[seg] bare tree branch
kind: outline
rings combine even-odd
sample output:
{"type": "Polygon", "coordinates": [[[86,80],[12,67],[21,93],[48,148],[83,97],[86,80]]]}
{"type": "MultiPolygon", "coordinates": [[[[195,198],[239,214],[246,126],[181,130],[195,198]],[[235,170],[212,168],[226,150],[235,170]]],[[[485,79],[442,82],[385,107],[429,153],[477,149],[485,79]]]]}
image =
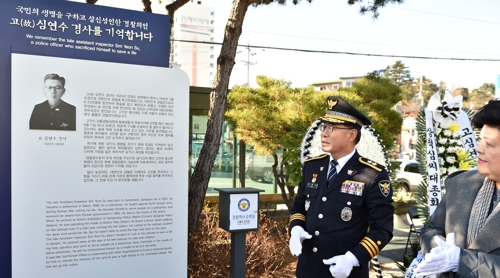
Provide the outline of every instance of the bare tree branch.
{"type": "Polygon", "coordinates": [[[147,12],[152,13],[151,2],[150,0],[142,0],[144,7],[143,11],[147,12]]]}

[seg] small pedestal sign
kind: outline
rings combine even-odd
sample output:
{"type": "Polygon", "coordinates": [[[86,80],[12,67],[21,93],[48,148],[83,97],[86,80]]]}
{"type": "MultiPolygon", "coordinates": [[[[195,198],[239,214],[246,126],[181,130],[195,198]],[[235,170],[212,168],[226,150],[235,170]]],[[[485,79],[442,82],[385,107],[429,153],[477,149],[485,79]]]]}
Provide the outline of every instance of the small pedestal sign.
{"type": "Polygon", "coordinates": [[[216,188],[219,192],[219,226],[223,229],[231,233],[231,259],[230,278],[244,278],[246,269],[245,263],[246,259],[246,231],[258,230],[259,220],[259,192],[263,192],[263,190],[252,188],[216,188]]]}

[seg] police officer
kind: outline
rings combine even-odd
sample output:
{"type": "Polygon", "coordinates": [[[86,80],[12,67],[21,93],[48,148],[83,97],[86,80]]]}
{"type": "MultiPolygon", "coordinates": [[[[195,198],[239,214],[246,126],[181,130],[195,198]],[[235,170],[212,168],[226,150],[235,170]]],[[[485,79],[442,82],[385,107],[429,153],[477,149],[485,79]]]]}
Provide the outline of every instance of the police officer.
{"type": "Polygon", "coordinates": [[[48,100],[34,106],[29,123],[30,129],[57,130],[76,130],[76,107],[66,102],[61,99],[65,92],[65,78],[56,74],[52,73],[46,75],[44,79],[44,93],[47,99],[48,100]]]}
{"type": "Polygon", "coordinates": [[[305,161],[302,171],[302,178],[290,216],[290,249],[292,254],[299,256],[296,271],[296,278],[332,277],[339,278],[353,277],[360,278],[369,278],[369,263],[392,238],[394,208],[392,204],[392,192],[387,172],[384,166],[359,155],[355,148],[360,139],[362,126],[372,124],[368,118],[341,98],[331,96],[326,99],[328,108],[320,126],[322,150],[328,153],[305,161]]]}

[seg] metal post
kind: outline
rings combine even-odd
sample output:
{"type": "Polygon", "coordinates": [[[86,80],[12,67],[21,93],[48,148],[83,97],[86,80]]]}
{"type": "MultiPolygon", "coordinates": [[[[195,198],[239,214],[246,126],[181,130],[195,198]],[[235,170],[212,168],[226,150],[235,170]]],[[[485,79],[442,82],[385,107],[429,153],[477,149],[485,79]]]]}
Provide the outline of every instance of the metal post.
{"type": "Polygon", "coordinates": [[[238,164],[237,157],[238,151],[237,142],[240,140],[237,140],[233,132],[233,158],[232,177],[232,187],[235,188],[236,188],[236,175],[238,171],[236,165],[238,164]]]}
{"type": "Polygon", "coordinates": [[[231,232],[231,249],[230,254],[231,256],[230,275],[231,278],[245,278],[246,268],[245,261],[246,263],[246,232],[231,232]]]}
{"type": "Polygon", "coordinates": [[[245,174],[246,160],[246,149],[245,144],[244,142],[240,140],[239,143],[239,154],[240,152],[239,161],[239,174],[240,186],[241,188],[245,188],[245,180],[246,172],[245,174]]]}

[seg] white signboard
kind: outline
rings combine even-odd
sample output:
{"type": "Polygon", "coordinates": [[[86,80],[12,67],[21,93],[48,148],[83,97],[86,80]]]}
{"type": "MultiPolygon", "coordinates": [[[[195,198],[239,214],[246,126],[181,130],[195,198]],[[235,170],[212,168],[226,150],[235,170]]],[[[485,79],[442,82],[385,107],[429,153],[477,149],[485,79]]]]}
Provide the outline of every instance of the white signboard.
{"type": "Polygon", "coordinates": [[[258,227],[259,216],[258,213],[258,193],[250,193],[246,194],[230,194],[230,207],[229,211],[230,215],[230,225],[229,229],[232,231],[234,230],[238,230],[257,229],[258,227]]]}
{"type": "Polygon", "coordinates": [[[187,277],[187,229],[189,81],[185,73],[177,69],[29,55],[12,54],[12,277],[71,277],[75,278],[100,277],[187,277]],[[50,102],[60,102],[54,109],[50,107],[50,102]],[[52,75],[44,81],[47,74],[56,74],[60,77],[52,75]]]}

